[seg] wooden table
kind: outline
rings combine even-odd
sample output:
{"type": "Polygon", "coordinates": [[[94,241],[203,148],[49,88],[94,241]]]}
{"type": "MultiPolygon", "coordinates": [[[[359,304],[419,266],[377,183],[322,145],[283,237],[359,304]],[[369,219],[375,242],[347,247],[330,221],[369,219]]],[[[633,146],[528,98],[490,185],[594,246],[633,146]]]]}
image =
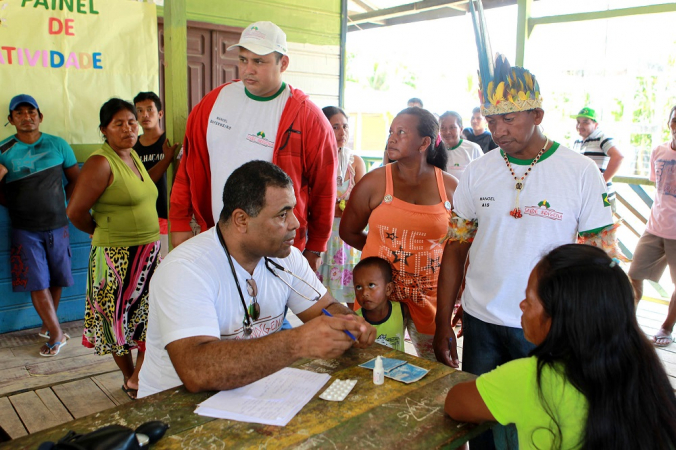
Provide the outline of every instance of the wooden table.
{"type": "Polygon", "coordinates": [[[298,448],[302,449],[319,448],[342,449],[370,448],[381,449],[414,449],[455,448],[488,428],[490,423],[479,426],[457,423],[443,413],[444,398],[451,387],[459,382],[475,379],[473,375],[375,344],[367,349],[351,349],[338,359],[328,360],[300,360],[293,367],[333,375],[327,386],[335,379],[360,379],[349,395],[343,402],[328,402],[315,397],[284,427],[279,427],[209,418],[194,414],[195,406],[211,396],[214,392],[191,394],[182,387],[172,389],[11,441],[7,444],[12,448],[35,448],[43,441],[56,441],[70,430],[80,433],[86,433],[108,424],[120,424],[134,429],[142,423],[153,420],[160,420],[170,424],[170,428],[153,449],[181,449],[298,448]],[[406,360],[430,371],[423,379],[409,385],[386,378],[382,386],[373,385],[371,371],[357,366],[377,355],[406,360]]]}

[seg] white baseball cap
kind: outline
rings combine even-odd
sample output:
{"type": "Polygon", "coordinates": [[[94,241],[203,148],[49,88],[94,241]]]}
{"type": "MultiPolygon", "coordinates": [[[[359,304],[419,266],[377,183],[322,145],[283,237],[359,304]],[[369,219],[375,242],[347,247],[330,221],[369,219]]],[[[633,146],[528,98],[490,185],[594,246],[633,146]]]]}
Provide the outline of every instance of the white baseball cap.
{"type": "Polygon", "coordinates": [[[266,55],[274,52],[278,52],[285,56],[288,52],[286,38],[286,34],[278,26],[271,22],[267,21],[256,22],[248,26],[243,32],[238,43],[227,48],[228,51],[236,47],[241,47],[259,55],[266,55]]]}

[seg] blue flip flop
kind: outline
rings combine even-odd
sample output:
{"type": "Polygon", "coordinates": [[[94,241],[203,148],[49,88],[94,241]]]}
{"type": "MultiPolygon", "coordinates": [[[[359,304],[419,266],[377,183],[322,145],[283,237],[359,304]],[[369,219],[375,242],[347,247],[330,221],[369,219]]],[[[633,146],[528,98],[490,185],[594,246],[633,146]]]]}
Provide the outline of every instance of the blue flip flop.
{"type": "Polygon", "coordinates": [[[64,333],[64,340],[63,342],[57,341],[53,344],[46,343],[45,346],[46,345],[49,351],[48,353],[44,353],[40,352],[40,355],[44,357],[52,357],[57,356],[60,352],[61,348],[67,345],[67,343],[70,338],[67,334],[64,333]],[[51,353],[52,349],[56,348],[56,352],[55,353],[51,353]]]}

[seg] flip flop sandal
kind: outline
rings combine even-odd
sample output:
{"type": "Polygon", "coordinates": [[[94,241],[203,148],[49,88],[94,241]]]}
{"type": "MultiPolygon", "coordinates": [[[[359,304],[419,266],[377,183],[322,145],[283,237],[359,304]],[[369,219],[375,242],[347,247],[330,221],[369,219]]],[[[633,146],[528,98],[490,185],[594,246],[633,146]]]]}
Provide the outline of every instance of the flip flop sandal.
{"type": "Polygon", "coordinates": [[[44,333],[40,332],[39,331],[38,336],[44,338],[49,339],[50,335],[49,331],[48,330],[44,333]]]}
{"type": "Polygon", "coordinates": [[[64,342],[57,341],[53,344],[45,343],[49,353],[43,353],[41,350],[39,354],[44,357],[52,357],[57,356],[60,352],[62,347],[66,346],[68,341],[70,338],[69,334],[64,333],[64,342]],[[56,346],[56,352],[51,354],[51,352],[56,346]]]}
{"type": "Polygon", "coordinates": [[[661,330],[653,337],[653,345],[657,347],[667,347],[673,342],[673,338],[671,333],[667,333],[661,330]]]}
{"type": "Polygon", "coordinates": [[[128,387],[127,388],[126,383],[121,386],[122,389],[131,400],[135,400],[137,399],[137,395],[138,389],[133,389],[128,387]]]}

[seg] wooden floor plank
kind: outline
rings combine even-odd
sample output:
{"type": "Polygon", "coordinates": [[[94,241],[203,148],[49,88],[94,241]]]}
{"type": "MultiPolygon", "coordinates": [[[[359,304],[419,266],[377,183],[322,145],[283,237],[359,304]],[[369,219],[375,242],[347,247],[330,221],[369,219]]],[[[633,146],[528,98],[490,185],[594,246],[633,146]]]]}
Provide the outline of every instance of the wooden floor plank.
{"type": "Polygon", "coordinates": [[[44,388],[35,391],[36,394],[50,411],[55,414],[59,417],[67,418],[67,421],[73,420],[72,416],[65,407],[60,400],[55,394],[51,388],[44,388]]]}
{"type": "Polygon", "coordinates": [[[132,401],[126,393],[122,390],[123,376],[119,371],[117,371],[95,376],[91,378],[107,396],[117,405],[125,404],[132,401]]]}
{"type": "MultiPolygon", "coordinates": [[[[44,343],[36,343],[19,347],[15,347],[7,349],[0,349],[0,369],[25,366],[43,363],[49,361],[44,357],[40,356],[39,351],[44,343]],[[3,357],[4,352],[8,352],[7,357],[3,357]]],[[[94,350],[86,348],[80,345],[73,345],[69,342],[59,353],[56,357],[60,360],[90,354],[94,354],[94,350]]]]}
{"type": "Polygon", "coordinates": [[[99,359],[100,363],[97,365],[88,365],[84,367],[79,367],[68,371],[56,373],[49,376],[31,376],[25,369],[21,368],[25,375],[24,377],[7,380],[2,376],[4,372],[18,370],[16,369],[7,369],[0,372],[0,396],[7,395],[11,393],[20,392],[42,388],[70,381],[118,370],[117,364],[111,359],[99,359]]]}
{"type": "Polygon", "coordinates": [[[72,370],[91,366],[95,367],[107,361],[113,361],[112,355],[100,356],[92,353],[86,355],[70,358],[63,358],[55,357],[49,358],[41,357],[41,361],[25,366],[31,375],[52,375],[72,370]]]}
{"type": "MultiPolygon", "coordinates": [[[[45,338],[38,336],[39,328],[33,328],[15,332],[3,334],[0,343],[0,348],[6,348],[17,347],[39,343],[44,343],[45,338]]],[[[83,328],[83,321],[79,320],[62,324],[62,330],[73,338],[75,338],[77,342],[80,342],[83,328]]]]}
{"type": "Polygon", "coordinates": [[[76,418],[79,418],[116,406],[97,385],[91,379],[87,378],[78,381],[57,385],[52,388],[54,392],[72,415],[76,418]]]}
{"type": "Polygon", "coordinates": [[[0,398],[0,427],[2,427],[12,439],[27,435],[27,431],[13,407],[8,398],[0,398]]]}
{"type": "Polygon", "coordinates": [[[59,411],[53,412],[40,398],[34,391],[30,391],[8,397],[14,407],[29,433],[34,433],[41,430],[53,427],[73,419],[69,414],[59,414],[59,411]]]}

